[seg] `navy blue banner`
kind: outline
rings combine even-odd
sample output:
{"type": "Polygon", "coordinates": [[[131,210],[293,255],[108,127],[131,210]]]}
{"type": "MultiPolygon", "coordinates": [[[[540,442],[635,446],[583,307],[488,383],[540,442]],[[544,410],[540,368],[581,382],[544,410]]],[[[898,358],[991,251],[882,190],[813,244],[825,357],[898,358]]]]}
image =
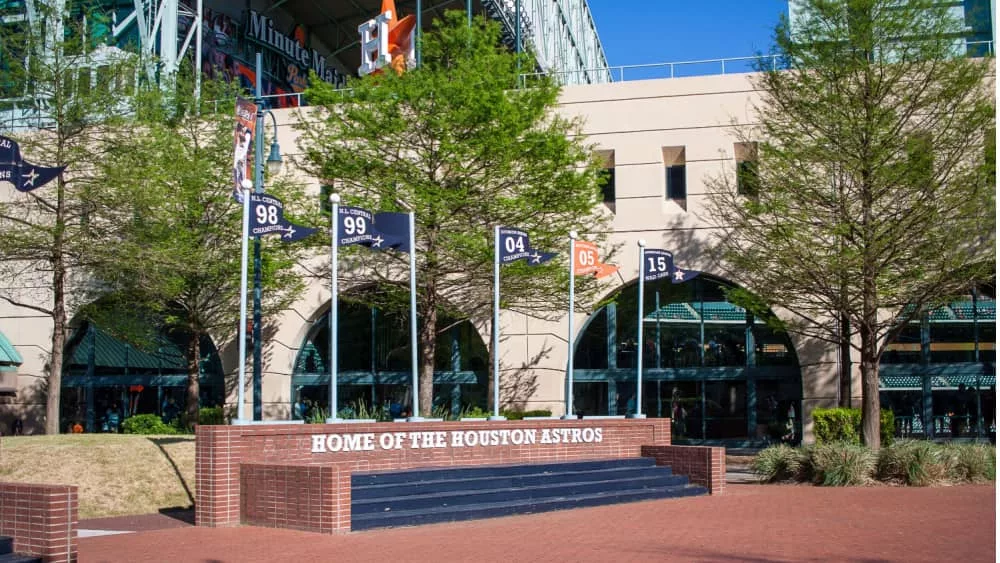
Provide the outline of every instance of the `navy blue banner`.
{"type": "Polygon", "coordinates": [[[280,234],[283,242],[291,242],[303,239],[316,232],[317,229],[294,224],[285,219],[283,215],[283,203],[276,197],[263,193],[250,193],[250,236],[262,236],[272,234],[280,234]]]}
{"type": "Polygon", "coordinates": [[[373,214],[369,211],[361,208],[346,206],[339,206],[338,215],[338,246],[346,246],[355,244],[370,245],[375,235],[373,214]]]}
{"type": "Polygon", "coordinates": [[[65,170],[65,166],[55,167],[47,167],[37,166],[25,161],[21,157],[18,143],[9,137],[0,136],[0,181],[11,182],[18,191],[27,192],[42,186],[54,179],[65,170]]]}
{"type": "Polygon", "coordinates": [[[644,254],[645,263],[644,266],[644,281],[655,281],[660,279],[669,278],[673,284],[678,284],[683,283],[698,276],[701,272],[692,270],[678,269],[674,263],[672,252],[660,249],[645,249],[644,254]]]}
{"type": "Polygon", "coordinates": [[[382,249],[389,248],[403,252],[410,252],[413,245],[409,235],[409,213],[381,212],[374,215],[375,226],[380,236],[373,239],[370,247],[382,249]]]}
{"type": "Polygon", "coordinates": [[[409,215],[405,213],[382,212],[376,214],[361,208],[340,205],[338,213],[338,246],[345,246],[359,244],[377,250],[393,249],[408,253],[412,246],[409,237],[409,215]]]}
{"type": "Polygon", "coordinates": [[[524,230],[502,227],[499,230],[499,260],[501,264],[507,264],[524,259],[530,265],[538,265],[548,261],[555,257],[557,253],[539,252],[532,249],[528,235],[524,230]]]}

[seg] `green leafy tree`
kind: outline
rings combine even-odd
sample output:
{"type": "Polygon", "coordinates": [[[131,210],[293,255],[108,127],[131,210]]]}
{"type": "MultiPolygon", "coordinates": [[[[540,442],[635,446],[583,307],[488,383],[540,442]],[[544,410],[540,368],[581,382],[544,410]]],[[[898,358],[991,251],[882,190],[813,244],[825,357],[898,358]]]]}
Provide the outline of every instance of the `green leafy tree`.
{"type": "Polygon", "coordinates": [[[729,276],[759,294],[761,302],[789,312],[788,330],[835,343],[848,342],[860,354],[864,443],[879,448],[879,360],[889,342],[905,323],[993,275],[995,187],[988,139],[995,134],[991,60],[965,57],[961,22],[954,19],[947,4],[930,0],[800,0],[794,22],[784,21],[776,28],[776,55],[784,68],[765,70],[752,79],[762,98],[755,106],[756,126],[738,131],[743,141],[758,141],[755,166],[742,166],[743,178],[720,177],[714,190],[711,213],[719,231],[714,252],[729,276]]]}
{"type": "MultiPolygon", "coordinates": [[[[402,204],[412,208],[416,222],[420,414],[430,415],[436,337],[443,312],[456,319],[488,319],[492,309],[493,228],[497,225],[526,229],[537,249],[561,251],[568,245],[567,233],[574,228],[600,241],[606,225],[598,212],[598,166],[590,148],[580,142],[578,123],[553,113],[560,87],[549,78],[539,78],[527,88],[518,89],[518,68],[531,68],[530,57],[514,55],[501,46],[499,25],[480,19],[470,26],[461,12],[448,12],[422,40],[422,66],[399,75],[391,71],[352,82],[346,95],[315,79],[306,94],[318,108],[303,112],[300,142],[305,165],[313,175],[343,193],[345,203],[382,211],[404,211],[402,204]]],[[[565,305],[568,273],[564,257],[536,269],[520,264],[504,267],[502,293],[509,308],[521,306],[533,316],[565,305]]],[[[406,288],[392,285],[406,279],[407,255],[345,248],[351,262],[344,270],[349,284],[382,281],[379,298],[406,304],[406,288]]],[[[595,285],[582,283],[582,293],[595,285]]]]}
{"type": "MultiPolygon", "coordinates": [[[[190,335],[186,352],[188,367],[186,419],[189,424],[198,422],[200,341],[206,335],[221,341],[232,341],[239,328],[242,208],[232,195],[232,181],[235,93],[223,84],[210,82],[203,87],[203,102],[193,99],[189,82],[179,75],[173,93],[153,92],[139,103],[136,120],[141,125],[127,132],[116,132],[108,143],[105,157],[97,164],[104,187],[99,204],[101,222],[116,232],[116,244],[105,248],[94,274],[104,289],[120,296],[110,304],[125,302],[132,308],[152,311],[167,331],[179,329],[190,335]]],[[[309,248],[307,243],[285,244],[276,237],[263,238],[262,293],[265,316],[286,307],[303,288],[301,272],[294,271],[299,256],[309,248]]],[[[302,187],[283,178],[274,178],[267,184],[267,192],[283,200],[287,219],[306,224],[317,219],[295,214],[294,209],[304,210],[302,187]]],[[[252,261],[248,276],[253,276],[252,261]]]]}
{"type": "Polygon", "coordinates": [[[51,347],[46,385],[45,432],[58,434],[61,379],[67,330],[67,308],[86,297],[89,287],[78,278],[91,264],[90,249],[103,242],[101,229],[90,229],[91,195],[103,187],[93,177],[93,163],[103,156],[102,132],[131,111],[138,59],[122,51],[102,44],[89,34],[82,16],[90,14],[86,5],[67,2],[59,12],[47,3],[36,4],[33,23],[4,22],[0,27],[0,90],[5,99],[5,108],[14,118],[3,132],[19,141],[23,157],[41,166],[67,166],[66,171],[47,185],[27,193],[13,192],[0,202],[0,278],[18,282],[1,284],[0,298],[13,305],[41,313],[52,319],[51,347]]]}

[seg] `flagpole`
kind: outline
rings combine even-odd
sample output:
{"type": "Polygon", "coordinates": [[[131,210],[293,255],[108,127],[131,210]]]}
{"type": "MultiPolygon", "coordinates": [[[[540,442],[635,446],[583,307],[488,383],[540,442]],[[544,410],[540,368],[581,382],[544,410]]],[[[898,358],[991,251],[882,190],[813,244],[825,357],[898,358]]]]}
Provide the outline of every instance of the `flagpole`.
{"type": "Polygon", "coordinates": [[[577,232],[574,230],[569,232],[570,244],[570,269],[569,292],[568,331],[567,385],[566,406],[566,412],[562,418],[567,419],[576,418],[573,414],[573,316],[575,284],[575,240],[578,236],[577,232]]]}
{"type": "Polygon", "coordinates": [[[326,422],[331,423],[340,422],[338,407],[338,383],[337,379],[338,361],[338,258],[339,237],[338,232],[340,195],[333,192],[330,196],[331,206],[331,292],[330,331],[330,381],[329,400],[330,410],[326,422]]]}
{"type": "Polygon", "coordinates": [[[416,263],[415,218],[414,211],[409,211],[409,239],[410,243],[409,262],[410,271],[411,341],[412,391],[412,414],[406,421],[422,421],[424,417],[420,416],[419,404],[418,371],[417,328],[416,278],[416,263]]]}
{"type": "Polygon", "coordinates": [[[630,418],[646,418],[642,411],[642,375],[643,353],[644,289],[645,265],[645,249],[646,243],[644,239],[639,239],[637,243],[639,250],[638,305],[638,343],[636,352],[637,366],[637,376],[636,403],[635,413],[627,413],[630,418]]]}
{"type": "Polygon", "coordinates": [[[494,302],[493,331],[493,392],[494,412],[493,416],[488,417],[488,420],[506,420],[506,418],[500,415],[499,370],[499,337],[500,323],[499,319],[500,293],[500,226],[496,225],[494,229],[494,293],[493,298],[494,302]]]}
{"type": "Polygon", "coordinates": [[[253,184],[249,179],[243,179],[242,184],[243,205],[242,214],[241,267],[240,290],[240,307],[238,377],[238,394],[237,419],[233,421],[234,425],[248,424],[245,415],[246,344],[247,294],[247,273],[249,226],[250,190],[253,184]]]}

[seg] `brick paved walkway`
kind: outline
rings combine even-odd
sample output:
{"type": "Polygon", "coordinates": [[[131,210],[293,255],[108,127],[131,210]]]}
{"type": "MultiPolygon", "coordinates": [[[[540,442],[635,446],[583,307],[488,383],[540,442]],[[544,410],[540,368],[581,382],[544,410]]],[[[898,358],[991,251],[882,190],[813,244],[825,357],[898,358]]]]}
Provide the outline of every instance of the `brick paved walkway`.
{"type": "Polygon", "coordinates": [[[995,561],[995,486],[969,486],[920,489],[899,487],[831,488],[800,486],[730,485],[725,495],[655,501],[467,522],[355,533],[334,536],[250,527],[223,529],[185,527],[80,539],[80,561],[261,562],[284,561],[391,562],[452,561],[497,562],[667,561],[736,562],[837,561],[862,563],[962,561],[966,563],[995,561]]]}

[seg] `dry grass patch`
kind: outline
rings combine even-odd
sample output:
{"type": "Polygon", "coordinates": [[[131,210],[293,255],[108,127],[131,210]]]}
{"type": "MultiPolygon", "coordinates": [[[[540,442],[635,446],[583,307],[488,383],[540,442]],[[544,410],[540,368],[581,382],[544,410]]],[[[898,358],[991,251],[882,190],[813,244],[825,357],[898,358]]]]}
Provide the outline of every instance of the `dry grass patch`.
{"type": "Polygon", "coordinates": [[[164,508],[192,506],[194,494],[195,436],[148,436],[105,434],[81,434],[75,435],[12,437],[0,437],[0,481],[78,485],[81,518],[88,518],[132,514],[152,513],[164,508]]]}

